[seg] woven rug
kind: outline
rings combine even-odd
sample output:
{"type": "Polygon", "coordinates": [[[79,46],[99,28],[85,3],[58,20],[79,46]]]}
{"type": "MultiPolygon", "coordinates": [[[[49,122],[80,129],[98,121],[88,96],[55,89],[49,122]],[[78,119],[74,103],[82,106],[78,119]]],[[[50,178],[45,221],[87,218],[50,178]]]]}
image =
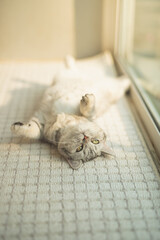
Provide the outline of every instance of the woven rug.
{"type": "MultiPolygon", "coordinates": [[[[122,239],[126,240],[137,239],[160,239],[160,186],[159,177],[153,161],[125,98],[122,99],[108,111],[100,121],[108,136],[108,143],[113,149],[116,154],[116,158],[98,158],[85,164],[78,171],[73,171],[69,166],[59,155],[53,146],[44,142],[27,140],[13,136],[10,130],[10,125],[16,121],[26,121],[31,115],[40,99],[45,88],[50,84],[55,73],[62,66],[62,62],[27,63],[0,63],[0,190],[0,239],[11,240],[19,239],[26,240],[47,240],[51,239],[58,240],[91,240],[101,240],[105,239],[112,240],[122,239]]],[[[87,61],[80,61],[79,65],[83,70],[92,72],[92,68],[97,69],[97,74],[102,74],[115,75],[115,70],[109,59],[107,64],[94,58],[87,61]]]]}

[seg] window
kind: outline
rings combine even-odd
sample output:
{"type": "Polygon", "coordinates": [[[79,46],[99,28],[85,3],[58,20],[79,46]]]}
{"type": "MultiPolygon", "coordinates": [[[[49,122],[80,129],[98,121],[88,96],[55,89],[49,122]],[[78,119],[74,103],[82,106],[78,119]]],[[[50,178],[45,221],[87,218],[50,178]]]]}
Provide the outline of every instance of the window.
{"type": "Polygon", "coordinates": [[[138,109],[139,114],[142,120],[154,146],[157,151],[160,155],[160,151],[158,146],[160,143],[160,137],[159,133],[160,127],[160,1],[156,0],[122,0],[117,1],[116,28],[115,54],[123,68],[128,72],[133,81],[134,89],[131,94],[138,109]],[[145,108],[146,114],[143,114],[145,108]],[[150,120],[151,124],[148,123],[150,120]]]}

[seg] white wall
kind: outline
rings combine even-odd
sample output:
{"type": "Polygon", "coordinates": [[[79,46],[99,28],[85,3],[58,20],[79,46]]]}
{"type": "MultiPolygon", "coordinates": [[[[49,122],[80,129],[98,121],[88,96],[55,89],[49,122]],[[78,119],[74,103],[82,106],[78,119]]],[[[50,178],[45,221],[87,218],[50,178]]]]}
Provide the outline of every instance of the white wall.
{"type": "Polygon", "coordinates": [[[116,21],[116,15],[117,1],[120,1],[118,0],[103,0],[102,13],[102,50],[104,50],[108,49],[112,51],[114,50],[115,33],[116,21]]]}
{"type": "Polygon", "coordinates": [[[73,8],[74,8],[73,0],[5,0],[0,2],[0,60],[10,59],[8,60],[17,59],[29,59],[43,59],[43,60],[56,58],[57,59],[61,58],[69,52],[74,55],[74,12],[73,8]]]}
{"type": "Polygon", "coordinates": [[[91,56],[109,48],[112,49],[113,46],[114,30],[112,25],[114,21],[114,13],[109,9],[114,7],[112,6],[116,0],[0,0],[0,60],[48,60],[61,59],[68,53],[73,55],[79,58],[91,56]]]}

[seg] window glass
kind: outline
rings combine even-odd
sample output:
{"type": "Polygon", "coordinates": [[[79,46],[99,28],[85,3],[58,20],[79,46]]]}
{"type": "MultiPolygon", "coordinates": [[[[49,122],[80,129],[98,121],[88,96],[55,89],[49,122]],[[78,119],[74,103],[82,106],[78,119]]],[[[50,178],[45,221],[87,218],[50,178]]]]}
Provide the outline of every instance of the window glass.
{"type": "Polygon", "coordinates": [[[134,31],[134,35],[133,48],[131,56],[129,60],[130,64],[136,73],[137,77],[137,84],[139,88],[140,86],[140,91],[144,100],[150,111],[159,129],[160,127],[160,0],[136,0],[135,5],[135,12],[134,31]]]}

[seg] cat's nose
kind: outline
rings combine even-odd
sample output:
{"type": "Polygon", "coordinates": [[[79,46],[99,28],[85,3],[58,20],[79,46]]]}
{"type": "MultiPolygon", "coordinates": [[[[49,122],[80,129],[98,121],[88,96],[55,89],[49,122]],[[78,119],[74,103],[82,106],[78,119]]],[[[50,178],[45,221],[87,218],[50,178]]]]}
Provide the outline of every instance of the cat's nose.
{"type": "Polygon", "coordinates": [[[87,140],[89,137],[85,135],[84,136],[84,140],[87,140]]]}

